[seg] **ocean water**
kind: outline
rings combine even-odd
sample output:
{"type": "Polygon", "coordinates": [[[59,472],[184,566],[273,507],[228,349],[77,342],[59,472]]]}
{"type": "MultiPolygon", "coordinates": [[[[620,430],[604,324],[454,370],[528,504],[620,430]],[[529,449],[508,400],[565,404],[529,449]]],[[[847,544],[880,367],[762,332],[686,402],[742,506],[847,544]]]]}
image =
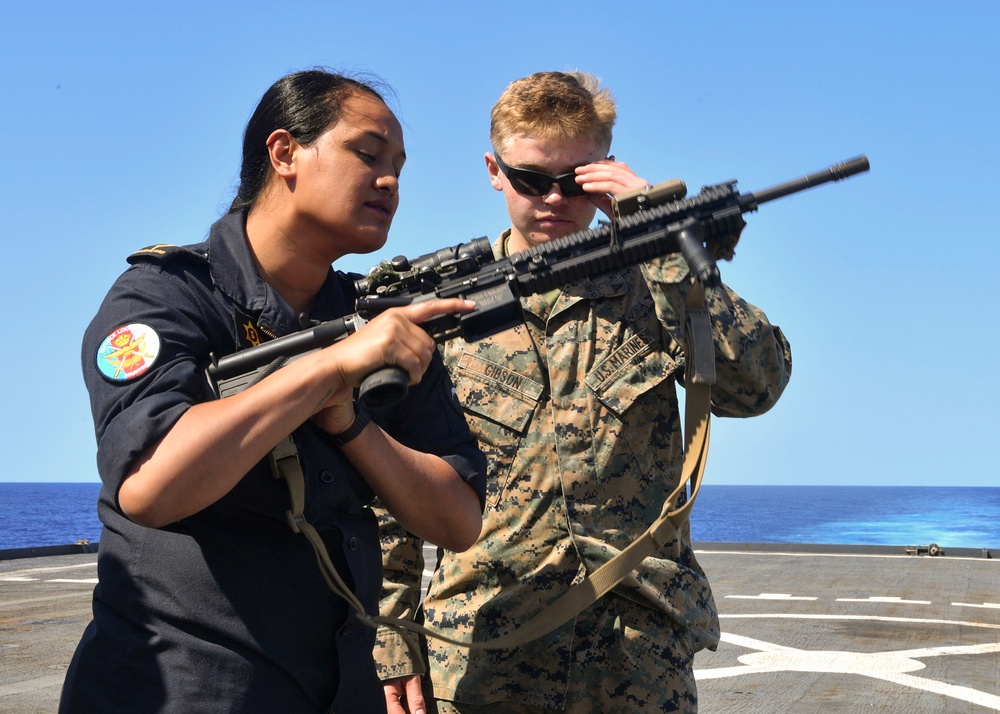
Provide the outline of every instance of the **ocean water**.
{"type": "MultiPolygon", "coordinates": [[[[749,486],[707,485],[702,488],[691,517],[692,535],[695,541],[869,545],[928,545],[934,542],[943,548],[1000,548],[1000,488],[953,487],[749,486]]],[[[72,544],[80,540],[99,541],[101,525],[95,512],[99,483],[0,483],[0,549],[72,544]]]]}
{"type": "Polygon", "coordinates": [[[0,483],[0,550],[15,548],[73,544],[81,540],[100,541],[101,524],[97,516],[96,506],[100,483],[0,483]]]}
{"type": "Polygon", "coordinates": [[[692,538],[696,541],[870,545],[927,545],[935,543],[944,548],[1000,548],[1000,487],[776,486],[742,486],[708,485],[702,487],[691,516],[692,538]]]}

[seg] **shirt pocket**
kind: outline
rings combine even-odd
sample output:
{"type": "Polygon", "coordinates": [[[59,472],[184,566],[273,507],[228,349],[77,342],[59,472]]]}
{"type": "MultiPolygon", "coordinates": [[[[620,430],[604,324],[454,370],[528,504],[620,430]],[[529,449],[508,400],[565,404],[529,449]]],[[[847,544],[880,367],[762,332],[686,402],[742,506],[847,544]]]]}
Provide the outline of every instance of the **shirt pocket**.
{"type": "Polygon", "coordinates": [[[676,374],[681,365],[667,353],[646,329],[640,329],[604,359],[597,363],[586,377],[587,386],[599,401],[608,409],[620,417],[645,394],[676,374]]]}
{"type": "Polygon", "coordinates": [[[515,457],[538,404],[544,394],[544,385],[504,366],[477,355],[465,353],[458,360],[454,382],[458,398],[464,409],[469,426],[478,439],[481,449],[488,460],[488,471],[486,500],[491,505],[496,505],[510,476],[515,457]]]}

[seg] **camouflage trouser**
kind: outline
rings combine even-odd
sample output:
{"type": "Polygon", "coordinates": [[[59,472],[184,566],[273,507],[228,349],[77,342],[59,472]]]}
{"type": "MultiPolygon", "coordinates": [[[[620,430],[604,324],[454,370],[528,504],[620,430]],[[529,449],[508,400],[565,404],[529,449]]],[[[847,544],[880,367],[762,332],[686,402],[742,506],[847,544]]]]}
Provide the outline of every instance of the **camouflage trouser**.
{"type": "MultiPolygon", "coordinates": [[[[574,714],[632,714],[636,712],[664,712],[691,714],[697,713],[697,696],[693,668],[693,654],[687,637],[665,628],[662,614],[615,595],[603,597],[585,616],[577,630],[576,661],[571,671],[566,706],[562,711],[574,714]]],[[[437,714],[546,714],[554,710],[508,702],[495,702],[483,705],[474,705],[437,699],[437,714]]]]}

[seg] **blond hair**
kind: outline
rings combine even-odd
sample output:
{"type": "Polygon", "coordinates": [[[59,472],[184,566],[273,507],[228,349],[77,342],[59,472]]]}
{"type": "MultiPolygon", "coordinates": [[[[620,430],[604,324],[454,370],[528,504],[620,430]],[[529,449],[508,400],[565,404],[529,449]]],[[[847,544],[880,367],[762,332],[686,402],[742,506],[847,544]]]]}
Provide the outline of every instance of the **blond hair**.
{"type": "Polygon", "coordinates": [[[617,117],[616,103],[609,90],[601,85],[599,78],[579,71],[565,72],[540,72],[512,82],[501,95],[491,110],[490,138],[493,148],[502,155],[509,147],[509,143],[514,136],[526,134],[542,139],[573,139],[588,137],[605,151],[610,149],[613,127],[617,117]]]}

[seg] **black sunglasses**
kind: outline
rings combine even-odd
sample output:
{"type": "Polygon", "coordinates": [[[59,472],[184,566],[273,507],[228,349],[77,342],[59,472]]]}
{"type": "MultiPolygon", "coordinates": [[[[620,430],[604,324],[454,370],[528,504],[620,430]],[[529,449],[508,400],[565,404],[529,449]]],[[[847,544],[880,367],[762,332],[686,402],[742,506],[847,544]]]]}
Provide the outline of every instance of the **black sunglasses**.
{"type": "Polygon", "coordinates": [[[574,171],[556,177],[536,171],[512,167],[503,162],[494,150],[494,156],[500,169],[507,177],[515,191],[523,195],[538,197],[547,195],[550,191],[553,184],[557,184],[563,197],[576,197],[587,194],[582,186],[575,181],[576,175],[574,171]]]}

